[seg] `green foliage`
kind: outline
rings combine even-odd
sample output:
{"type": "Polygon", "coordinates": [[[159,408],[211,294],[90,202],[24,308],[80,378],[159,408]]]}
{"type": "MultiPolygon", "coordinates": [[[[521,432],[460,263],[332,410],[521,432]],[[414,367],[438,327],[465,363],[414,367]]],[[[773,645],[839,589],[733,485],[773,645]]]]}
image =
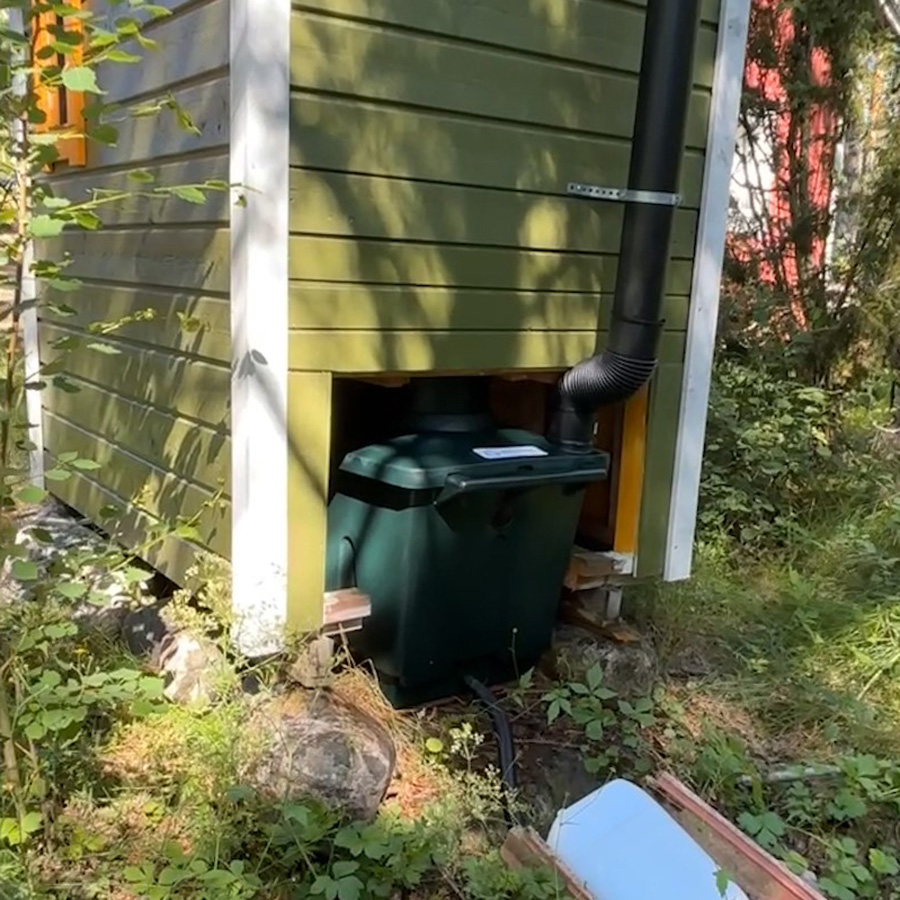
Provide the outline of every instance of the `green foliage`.
{"type": "Polygon", "coordinates": [[[508,868],[500,859],[496,851],[484,857],[467,859],[463,865],[463,885],[465,896],[474,900],[566,900],[569,896],[564,890],[557,875],[553,872],[545,869],[528,869],[516,870],[508,868]]]}
{"type": "Polygon", "coordinates": [[[783,545],[844,505],[869,504],[891,483],[889,473],[873,462],[867,443],[871,441],[872,422],[855,422],[850,413],[868,399],[858,395],[831,394],[796,380],[781,378],[765,366],[743,365],[723,357],[717,365],[710,405],[699,524],[708,537],[723,533],[739,542],[743,550],[760,551],[783,545]]]}
{"type": "Polygon", "coordinates": [[[0,606],[0,627],[2,654],[2,674],[5,691],[3,723],[6,746],[15,750],[15,767],[9,754],[5,765],[13,767],[12,793],[0,794],[0,842],[14,847],[27,843],[52,824],[45,813],[80,784],[91,772],[85,761],[91,758],[94,742],[114,715],[145,716],[159,711],[163,688],[161,680],[127,667],[103,668],[86,648],[85,638],[71,618],[71,602],[65,594],[82,595],[77,591],[56,591],[55,599],[47,598],[40,606],[26,603],[0,606]]]}
{"type": "Polygon", "coordinates": [[[582,730],[586,742],[583,747],[585,768],[593,774],[645,774],[650,768],[644,737],[645,730],[656,723],[652,698],[624,700],[603,684],[603,673],[598,663],[585,672],[584,681],[565,681],[557,684],[540,698],[546,707],[547,724],[551,725],[564,715],[582,730]]]}

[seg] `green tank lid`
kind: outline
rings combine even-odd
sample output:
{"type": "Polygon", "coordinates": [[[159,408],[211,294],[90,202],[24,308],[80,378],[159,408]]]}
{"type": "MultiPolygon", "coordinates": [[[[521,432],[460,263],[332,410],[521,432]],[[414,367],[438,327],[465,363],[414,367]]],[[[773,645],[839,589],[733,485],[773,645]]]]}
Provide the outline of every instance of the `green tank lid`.
{"type": "Polygon", "coordinates": [[[552,479],[554,475],[583,472],[586,481],[601,479],[607,475],[608,455],[599,453],[580,456],[566,453],[542,437],[526,431],[511,429],[491,429],[486,431],[464,432],[429,432],[402,436],[380,444],[374,444],[349,453],[340,466],[342,472],[409,490],[428,490],[444,488],[450,474],[476,476],[480,478],[507,476],[524,471],[532,473],[536,486],[542,474],[552,479]]]}

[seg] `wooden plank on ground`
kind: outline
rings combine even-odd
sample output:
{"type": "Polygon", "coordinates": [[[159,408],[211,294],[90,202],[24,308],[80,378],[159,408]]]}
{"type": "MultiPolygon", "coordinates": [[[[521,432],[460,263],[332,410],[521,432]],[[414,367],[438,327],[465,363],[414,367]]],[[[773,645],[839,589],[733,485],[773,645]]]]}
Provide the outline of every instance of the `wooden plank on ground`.
{"type": "Polygon", "coordinates": [[[649,785],[676,816],[679,822],[733,880],[746,891],[752,900],[825,900],[821,894],[794,874],[694,793],[669,772],[649,779],[649,785]]]}
{"type": "Polygon", "coordinates": [[[602,900],[602,898],[595,898],[573,872],[558,858],[535,830],[529,827],[515,827],[510,830],[500,852],[501,857],[508,866],[515,869],[530,868],[546,868],[553,872],[558,879],[557,888],[559,895],[566,895],[576,900],[602,900]]]}

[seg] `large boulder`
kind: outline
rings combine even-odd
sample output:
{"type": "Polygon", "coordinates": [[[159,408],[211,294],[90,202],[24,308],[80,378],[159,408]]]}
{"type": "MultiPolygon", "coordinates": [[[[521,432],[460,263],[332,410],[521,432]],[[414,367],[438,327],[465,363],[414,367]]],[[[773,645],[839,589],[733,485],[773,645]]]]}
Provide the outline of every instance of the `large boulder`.
{"type": "Polygon", "coordinates": [[[324,691],[311,694],[295,691],[268,701],[257,710],[251,725],[256,739],[261,740],[261,748],[249,776],[251,781],[261,792],[280,799],[300,800],[307,797],[313,797],[353,819],[366,820],[375,816],[390,783],[396,762],[396,751],[390,735],[379,722],[324,691]]]}

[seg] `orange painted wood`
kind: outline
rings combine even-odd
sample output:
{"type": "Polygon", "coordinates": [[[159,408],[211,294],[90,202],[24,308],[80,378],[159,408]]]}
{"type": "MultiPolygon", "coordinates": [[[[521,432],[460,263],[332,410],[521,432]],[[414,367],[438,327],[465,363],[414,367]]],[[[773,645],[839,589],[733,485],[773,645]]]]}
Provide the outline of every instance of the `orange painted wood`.
{"type": "Polygon", "coordinates": [[[646,384],[641,390],[627,401],[625,406],[622,439],[619,454],[619,475],[617,488],[614,551],[623,554],[634,554],[637,550],[646,456],[649,388],[646,384]]]}

